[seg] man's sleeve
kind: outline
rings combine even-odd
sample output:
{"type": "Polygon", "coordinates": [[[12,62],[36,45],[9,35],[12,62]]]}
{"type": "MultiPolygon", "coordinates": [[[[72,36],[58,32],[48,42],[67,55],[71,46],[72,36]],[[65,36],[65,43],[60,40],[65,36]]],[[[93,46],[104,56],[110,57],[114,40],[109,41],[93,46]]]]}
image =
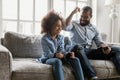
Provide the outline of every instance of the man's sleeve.
{"type": "Polygon", "coordinates": [[[97,29],[95,29],[96,33],[94,39],[93,39],[97,46],[98,48],[101,44],[105,44],[105,43],[102,39],[101,35],[97,29]]]}
{"type": "Polygon", "coordinates": [[[72,27],[73,29],[73,23],[75,22],[72,22],[67,26],[62,29],[66,31],[71,31],[72,27]]]}

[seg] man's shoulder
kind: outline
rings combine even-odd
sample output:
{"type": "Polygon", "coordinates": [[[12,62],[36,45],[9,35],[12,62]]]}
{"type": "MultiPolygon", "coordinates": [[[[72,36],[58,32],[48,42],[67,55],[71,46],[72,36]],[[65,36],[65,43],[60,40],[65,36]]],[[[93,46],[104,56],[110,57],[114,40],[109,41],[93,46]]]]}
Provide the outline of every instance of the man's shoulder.
{"type": "Polygon", "coordinates": [[[95,28],[97,27],[93,24],[91,23],[87,26],[95,28]]]}
{"type": "Polygon", "coordinates": [[[89,28],[96,30],[97,29],[95,25],[90,23],[88,26],[89,26],[89,28]]]}

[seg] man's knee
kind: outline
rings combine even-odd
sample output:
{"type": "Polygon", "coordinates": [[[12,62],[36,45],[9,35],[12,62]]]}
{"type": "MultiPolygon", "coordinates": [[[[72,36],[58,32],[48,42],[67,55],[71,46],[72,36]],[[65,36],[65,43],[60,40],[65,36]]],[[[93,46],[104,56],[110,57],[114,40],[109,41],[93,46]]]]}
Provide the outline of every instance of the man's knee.
{"type": "Polygon", "coordinates": [[[76,57],[71,60],[74,60],[75,62],[79,62],[79,58],[76,57]]]}

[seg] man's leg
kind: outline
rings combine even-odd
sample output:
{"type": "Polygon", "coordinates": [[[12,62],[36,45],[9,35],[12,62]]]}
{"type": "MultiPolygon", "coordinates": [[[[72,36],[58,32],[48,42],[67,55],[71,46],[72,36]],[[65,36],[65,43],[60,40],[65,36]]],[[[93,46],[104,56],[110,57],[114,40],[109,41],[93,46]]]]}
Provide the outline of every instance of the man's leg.
{"type": "Polygon", "coordinates": [[[112,47],[111,50],[111,51],[110,55],[111,53],[110,58],[116,67],[117,70],[120,75],[120,48],[116,47],[112,47]]]}
{"type": "Polygon", "coordinates": [[[100,53],[98,49],[89,51],[88,55],[87,55],[89,59],[102,60],[106,60],[104,59],[111,60],[113,62],[116,67],[116,68],[120,75],[120,48],[118,47],[111,47],[111,51],[110,54],[107,55],[101,52],[100,53]]]}
{"type": "MultiPolygon", "coordinates": [[[[90,63],[87,57],[84,49],[79,49],[79,50],[78,52],[76,45],[72,50],[74,53],[75,51],[75,56],[79,58],[83,71],[87,77],[91,78],[92,77],[96,76],[96,75],[93,69],[92,68],[90,63]],[[76,52],[76,50],[77,50],[77,51],[76,52]]],[[[78,45],[78,47],[79,47],[79,46],[78,45]]]]}
{"type": "Polygon", "coordinates": [[[86,49],[86,51],[85,51],[87,55],[88,59],[99,60],[103,60],[107,59],[107,55],[102,52],[101,50],[97,49],[86,49]]]}
{"type": "Polygon", "coordinates": [[[99,60],[103,60],[108,59],[106,60],[111,60],[114,64],[115,65],[118,72],[120,75],[120,48],[118,47],[111,47],[111,51],[110,54],[107,55],[101,52],[100,53],[98,49],[94,50],[88,51],[88,54],[87,55],[89,59],[99,60]]]}

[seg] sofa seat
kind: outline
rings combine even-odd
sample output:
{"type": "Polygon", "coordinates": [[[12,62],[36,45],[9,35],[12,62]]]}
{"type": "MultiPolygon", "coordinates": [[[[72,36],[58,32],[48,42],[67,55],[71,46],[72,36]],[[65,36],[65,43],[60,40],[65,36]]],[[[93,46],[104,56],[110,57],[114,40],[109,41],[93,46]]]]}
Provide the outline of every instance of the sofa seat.
{"type": "MultiPolygon", "coordinates": [[[[13,60],[12,75],[12,80],[47,80],[51,79],[49,80],[54,80],[53,77],[52,69],[51,65],[44,64],[40,63],[37,63],[35,58],[14,58],[13,60]]],[[[106,60],[90,60],[92,66],[96,73],[99,78],[100,79],[113,78],[120,77],[117,72],[115,66],[114,68],[114,64],[110,61],[108,60],[104,61],[106,60]]],[[[73,75],[72,75],[73,73],[71,67],[67,65],[64,65],[63,68],[64,73],[65,77],[65,80],[75,80],[73,75]]]]}
{"type": "MultiPolygon", "coordinates": [[[[36,59],[34,58],[26,58],[28,59],[24,58],[16,58],[14,59],[13,60],[12,75],[12,80],[54,80],[53,77],[52,69],[51,65],[44,64],[36,62],[36,59]]],[[[63,68],[63,70],[65,74],[65,80],[74,80],[74,76],[72,75],[72,71],[71,67],[68,67],[68,65],[64,65],[63,68]]]]}
{"type": "Polygon", "coordinates": [[[120,76],[117,71],[113,63],[109,60],[90,60],[90,62],[93,68],[96,73],[96,74],[99,78],[100,79],[114,78],[120,78],[120,76]]]}

